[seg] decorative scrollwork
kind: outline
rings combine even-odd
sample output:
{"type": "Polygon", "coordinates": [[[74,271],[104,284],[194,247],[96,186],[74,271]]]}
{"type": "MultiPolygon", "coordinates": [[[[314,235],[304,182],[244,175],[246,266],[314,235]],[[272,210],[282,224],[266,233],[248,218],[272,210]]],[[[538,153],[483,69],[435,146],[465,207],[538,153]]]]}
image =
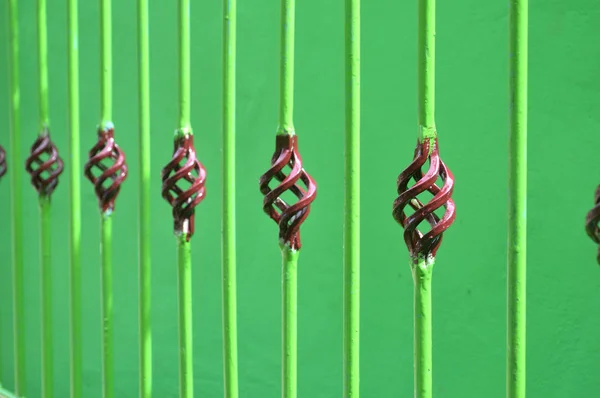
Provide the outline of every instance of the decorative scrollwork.
{"type": "Polygon", "coordinates": [[[298,150],[298,139],[296,135],[285,135],[276,136],[276,149],[271,161],[271,168],[259,178],[260,192],[264,195],[263,208],[264,212],[279,225],[279,238],[281,243],[288,245],[292,249],[297,250],[301,249],[300,226],[309,215],[311,203],[315,200],[317,189],[315,182],[302,166],[302,160],[298,150]],[[282,197],[287,191],[291,192],[298,200],[293,204],[287,203],[282,197]],[[268,187],[274,179],[280,184],[273,188],[268,187]],[[289,171],[285,172],[286,167],[289,167],[289,171]],[[303,183],[304,187],[299,184],[303,183]]]}
{"type": "Polygon", "coordinates": [[[600,217],[600,187],[599,185],[595,192],[594,207],[587,213],[586,220],[586,231],[589,237],[598,245],[598,250],[597,261],[600,265],[600,231],[599,227],[600,217]]]}
{"type": "Polygon", "coordinates": [[[206,192],[205,186],[206,176],[206,171],[204,167],[197,159],[193,141],[193,135],[188,133],[178,135],[174,142],[174,153],[171,161],[162,169],[162,197],[173,207],[174,229],[176,234],[184,234],[188,242],[194,233],[194,223],[195,207],[204,200],[206,192]]]}
{"type": "Polygon", "coordinates": [[[110,123],[104,128],[98,128],[98,141],[89,152],[89,158],[84,170],[86,177],[94,184],[95,192],[99,202],[99,205],[103,213],[110,213],[114,211],[115,201],[120,191],[122,184],[127,176],[128,170],[124,153],[115,142],[114,137],[114,126],[110,123]]]}
{"type": "Polygon", "coordinates": [[[397,187],[398,196],[393,205],[393,215],[396,220],[404,229],[404,239],[412,258],[423,258],[434,257],[441,243],[443,233],[453,222],[455,218],[455,205],[451,197],[454,185],[454,179],[452,174],[439,157],[437,137],[436,139],[424,139],[422,143],[418,142],[415,150],[414,161],[398,176],[397,187]],[[417,197],[424,192],[428,192],[434,197],[424,205],[417,197]],[[423,234],[418,228],[423,221],[427,222],[431,229],[423,234]],[[445,213],[441,218],[434,212],[442,207],[446,208],[445,213]],[[429,159],[429,168],[424,176],[422,168],[429,159]],[[415,212],[408,216],[406,210],[409,205],[415,212]],[[441,188],[435,184],[440,177],[443,184],[441,188]],[[414,185],[409,187],[410,180],[414,180],[414,185]]]}
{"type": "Polygon", "coordinates": [[[31,182],[34,187],[40,196],[50,196],[57,186],[59,182],[58,178],[63,171],[64,167],[63,161],[59,156],[57,148],[51,140],[48,128],[44,128],[31,147],[31,151],[29,156],[26,160],[26,170],[31,176],[31,182]]]}
{"type": "Polygon", "coordinates": [[[0,178],[4,176],[6,173],[7,169],[6,154],[4,149],[1,145],[0,147],[0,178]]]}

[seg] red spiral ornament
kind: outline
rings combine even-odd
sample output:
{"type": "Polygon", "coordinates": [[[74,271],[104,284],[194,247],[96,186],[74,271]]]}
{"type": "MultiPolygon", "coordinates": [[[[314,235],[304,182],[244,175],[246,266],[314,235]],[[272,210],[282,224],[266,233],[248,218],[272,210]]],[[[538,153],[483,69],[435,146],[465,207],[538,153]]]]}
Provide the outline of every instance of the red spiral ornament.
{"type": "Polygon", "coordinates": [[[182,134],[174,141],[174,152],[172,160],[162,169],[162,197],[173,207],[174,229],[176,234],[185,234],[188,242],[194,233],[194,221],[195,209],[198,204],[204,200],[206,192],[205,186],[206,176],[206,171],[204,167],[197,159],[192,134],[182,134]]]}
{"type": "Polygon", "coordinates": [[[263,208],[264,212],[279,225],[279,238],[282,243],[288,245],[292,249],[297,250],[301,249],[300,227],[309,215],[311,203],[315,200],[317,190],[316,183],[308,173],[303,169],[301,156],[298,151],[298,139],[296,135],[286,135],[277,135],[276,142],[276,149],[271,161],[271,168],[259,178],[260,192],[264,195],[263,208]],[[297,199],[294,204],[287,203],[281,196],[288,191],[294,194],[297,199]],[[268,186],[274,179],[280,184],[272,188],[268,186]],[[288,166],[290,171],[284,171],[288,166]]]}
{"type": "Polygon", "coordinates": [[[597,261],[600,265],[600,231],[599,227],[600,217],[600,186],[597,187],[595,194],[594,207],[589,211],[586,217],[586,231],[589,237],[598,245],[598,250],[597,261]]]}
{"type": "Polygon", "coordinates": [[[97,198],[102,212],[107,213],[114,211],[115,205],[115,201],[120,191],[122,184],[127,176],[128,170],[124,153],[115,142],[114,137],[114,127],[110,124],[103,128],[98,128],[98,141],[89,152],[89,158],[84,170],[86,176],[94,185],[97,198]]]}
{"type": "Polygon", "coordinates": [[[393,215],[396,221],[401,224],[404,229],[404,239],[412,258],[423,258],[434,257],[441,243],[443,232],[448,229],[455,219],[455,206],[451,196],[453,192],[454,182],[453,175],[441,160],[439,155],[437,138],[433,139],[427,139],[417,143],[413,162],[398,176],[397,187],[398,196],[393,205],[393,215]],[[419,200],[418,196],[427,191],[434,197],[425,204],[419,200]],[[423,221],[428,222],[431,229],[423,234],[418,228],[423,221]],[[434,212],[442,207],[446,208],[445,213],[441,218],[434,212]],[[423,174],[423,166],[429,160],[429,169],[423,174]],[[407,206],[411,207],[414,213],[410,215],[406,214],[407,206]],[[443,182],[442,188],[435,184],[439,177],[443,182]],[[414,185],[409,187],[410,180],[414,180],[414,185]]]}
{"type": "Polygon", "coordinates": [[[34,187],[40,196],[50,196],[57,186],[59,181],[58,177],[63,172],[64,166],[62,159],[60,158],[56,147],[50,138],[49,130],[46,127],[34,142],[31,148],[31,152],[25,163],[27,172],[31,175],[31,182],[34,187]]]}
{"type": "Polygon", "coordinates": [[[0,147],[0,178],[4,176],[6,173],[7,169],[6,154],[4,149],[1,145],[0,147]]]}

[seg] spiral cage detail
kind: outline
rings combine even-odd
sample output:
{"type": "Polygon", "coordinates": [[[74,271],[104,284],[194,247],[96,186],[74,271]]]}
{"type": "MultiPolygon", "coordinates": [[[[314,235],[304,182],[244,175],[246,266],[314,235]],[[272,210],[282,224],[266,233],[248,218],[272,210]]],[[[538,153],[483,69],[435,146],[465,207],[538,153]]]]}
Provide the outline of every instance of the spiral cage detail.
{"type": "Polygon", "coordinates": [[[32,184],[40,196],[50,196],[57,186],[59,182],[59,177],[65,167],[62,160],[59,156],[57,148],[50,138],[49,130],[45,128],[32,145],[30,154],[26,160],[25,166],[27,171],[30,175],[32,184]]]}
{"type": "Polygon", "coordinates": [[[298,139],[296,135],[277,135],[276,142],[276,149],[271,161],[271,168],[259,178],[260,192],[264,195],[263,208],[264,212],[279,225],[279,241],[292,249],[297,250],[301,248],[300,227],[309,215],[311,203],[316,199],[317,186],[315,182],[302,166],[302,160],[298,150],[298,139]],[[289,190],[296,198],[295,203],[288,203],[281,197],[289,190]],[[273,188],[268,185],[274,180],[279,184],[273,188]],[[284,170],[289,166],[289,171],[284,170]]]}
{"type": "Polygon", "coordinates": [[[0,147],[0,178],[2,178],[6,173],[7,169],[6,154],[4,149],[1,145],[0,147]]]}
{"type": "Polygon", "coordinates": [[[435,139],[427,139],[417,143],[413,161],[399,176],[397,182],[397,188],[398,196],[393,205],[393,215],[395,219],[404,229],[404,239],[412,258],[422,258],[435,257],[442,240],[443,232],[450,227],[455,218],[455,205],[451,197],[453,192],[454,182],[453,175],[441,160],[439,155],[437,138],[435,139]],[[419,195],[428,191],[433,197],[425,204],[419,199],[419,195]],[[423,234],[418,228],[424,221],[428,223],[431,229],[423,234]],[[434,212],[442,207],[446,209],[441,218],[434,212]],[[415,212],[408,216],[406,211],[408,205],[415,212]],[[423,175],[423,167],[429,160],[429,168],[423,175]],[[443,184],[440,188],[436,183],[439,177],[443,184]],[[409,187],[410,180],[414,181],[414,185],[409,187]]]}
{"type": "Polygon", "coordinates": [[[96,195],[102,212],[107,213],[114,211],[115,201],[120,191],[122,184],[127,176],[128,170],[124,153],[115,142],[114,137],[114,127],[110,125],[106,127],[98,129],[98,141],[89,152],[89,159],[85,166],[85,175],[94,185],[96,195]]]}
{"type": "Polygon", "coordinates": [[[600,217],[600,186],[597,187],[595,194],[594,203],[595,203],[594,207],[589,211],[586,217],[586,231],[589,237],[598,245],[598,250],[597,261],[600,265],[600,231],[599,227],[600,217]]]}
{"type": "Polygon", "coordinates": [[[194,233],[194,218],[196,206],[204,200],[206,191],[205,187],[206,177],[206,171],[204,167],[197,159],[193,141],[193,134],[183,134],[174,141],[174,153],[172,159],[162,170],[162,196],[173,208],[172,212],[174,220],[174,229],[176,234],[184,234],[188,242],[194,233]]]}

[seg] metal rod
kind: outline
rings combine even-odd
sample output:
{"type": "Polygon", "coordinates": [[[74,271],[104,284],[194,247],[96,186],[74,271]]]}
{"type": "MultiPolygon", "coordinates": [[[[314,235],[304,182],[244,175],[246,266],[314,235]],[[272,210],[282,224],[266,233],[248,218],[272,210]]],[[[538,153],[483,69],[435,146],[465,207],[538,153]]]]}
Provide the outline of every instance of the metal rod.
{"type": "MultiPolygon", "coordinates": [[[[41,284],[41,312],[42,358],[41,371],[42,383],[41,390],[43,398],[53,398],[53,363],[52,302],[52,286],[51,249],[50,204],[50,196],[40,195],[39,199],[40,211],[41,268],[40,272],[41,284]]],[[[49,126],[48,62],[47,25],[47,11],[46,0],[37,0],[38,34],[38,57],[39,87],[39,118],[40,126],[39,135],[46,134],[49,126]]]]}
{"type": "Polygon", "coordinates": [[[191,96],[190,49],[190,0],[179,0],[179,54],[179,106],[180,118],[179,125],[183,135],[191,129],[191,108],[190,104],[191,96]]]}
{"type": "Polygon", "coordinates": [[[112,123],[112,16],[111,14],[112,0],[100,0],[101,35],[101,128],[104,129],[107,125],[112,123]]]}
{"type": "Polygon", "coordinates": [[[281,53],[280,66],[280,110],[278,134],[294,134],[293,116],[294,94],[294,52],[295,18],[295,0],[281,0],[281,38],[280,49],[281,53]]]}
{"type": "Polygon", "coordinates": [[[238,356],[237,339],[236,254],[235,193],[236,182],[235,177],[235,126],[236,104],[236,76],[235,72],[236,64],[236,0],[223,0],[223,8],[224,25],[223,36],[223,62],[224,66],[223,85],[223,120],[222,191],[222,266],[224,366],[224,392],[225,398],[238,398],[238,356]]]}
{"type": "Polygon", "coordinates": [[[38,35],[38,45],[39,79],[39,105],[40,135],[43,131],[49,124],[49,108],[48,85],[48,56],[47,33],[47,11],[46,0],[37,0],[38,35]]]}
{"type": "Polygon", "coordinates": [[[78,20],[78,0],[68,0],[67,4],[68,22],[68,101],[69,147],[71,163],[70,174],[70,217],[69,221],[70,227],[70,384],[70,390],[71,398],[82,398],[82,376],[81,305],[81,217],[80,158],[79,85],[78,20]]]}
{"type": "Polygon", "coordinates": [[[435,0],[419,0],[418,7],[419,20],[418,33],[418,109],[419,139],[435,138],[437,134],[435,127],[435,0]]]}
{"type": "MultiPolygon", "coordinates": [[[[103,398],[112,398],[114,394],[113,351],[113,310],[112,273],[112,211],[101,212],[101,289],[102,295],[101,302],[102,324],[102,372],[103,398]]],[[[112,21],[111,0],[100,0],[101,36],[101,129],[112,128],[112,21]]]]}
{"type": "Polygon", "coordinates": [[[428,262],[423,259],[411,260],[411,267],[413,272],[414,286],[414,324],[415,346],[414,351],[416,398],[428,398],[432,397],[432,312],[431,289],[432,270],[434,265],[433,261],[428,262]]]}
{"type": "Polygon", "coordinates": [[[527,84],[528,74],[527,70],[528,56],[528,0],[511,0],[509,15],[510,30],[509,61],[510,111],[509,158],[509,193],[508,260],[507,273],[508,295],[507,356],[507,398],[524,398],[526,393],[526,238],[527,178],[527,84]]]}
{"type": "Polygon", "coordinates": [[[282,398],[297,398],[297,285],[297,266],[299,251],[292,249],[286,245],[282,245],[282,252],[283,263],[282,270],[283,322],[283,373],[282,398]]]}
{"type": "MultiPolygon", "coordinates": [[[[192,332],[192,291],[191,268],[191,245],[188,239],[188,230],[177,236],[178,254],[178,317],[179,339],[179,385],[181,398],[193,398],[193,355],[192,332]]],[[[190,0],[178,0],[179,47],[179,128],[175,139],[192,136],[191,121],[191,109],[190,102],[191,98],[190,47],[190,0]]],[[[187,220],[183,223],[193,223],[193,220],[187,220]]]]}
{"type": "MultiPolygon", "coordinates": [[[[432,398],[433,387],[432,378],[432,318],[431,295],[431,279],[434,260],[416,256],[411,259],[411,265],[414,283],[414,368],[415,398],[432,398]]],[[[437,134],[435,124],[435,0],[419,0],[418,9],[418,105],[419,142],[431,139],[437,139],[437,134]]]]}
{"type": "Polygon", "coordinates": [[[344,264],[344,337],[343,346],[344,350],[343,373],[343,398],[358,398],[360,393],[360,215],[360,0],[346,0],[346,126],[345,159],[344,264]]]}
{"type": "Polygon", "coordinates": [[[140,378],[139,382],[140,398],[150,398],[152,394],[152,345],[151,322],[151,249],[150,200],[151,196],[150,149],[150,113],[149,50],[149,35],[148,0],[138,0],[139,82],[139,121],[140,125],[139,132],[139,148],[140,152],[139,163],[140,170],[139,229],[139,320],[140,344],[139,350],[140,370],[140,378]]]}
{"type": "Polygon", "coordinates": [[[193,353],[192,330],[192,290],[191,267],[191,246],[185,235],[177,236],[178,246],[178,261],[179,265],[178,274],[179,328],[180,380],[180,398],[193,398],[193,353]]]}
{"type": "Polygon", "coordinates": [[[102,372],[103,398],[111,398],[114,396],[113,365],[113,300],[112,277],[112,217],[105,213],[100,216],[102,220],[101,225],[101,290],[102,295],[101,300],[102,328],[102,372]]]}
{"type": "Polygon", "coordinates": [[[13,331],[14,347],[14,361],[15,395],[20,396],[26,396],[25,356],[25,330],[23,276],[23,239],[22,216],[22,169],[23,165],[20,154],[21,150],[20,137],[20,96],[19,63],[18,6],[18,0],[8,0],[9,34],[10,47],[9,51],[10,113],[10,144],[9,165],[11,181],[11,221],[13,241],[12,248],[13,276],[13,306],[14,327],[13,331]]]}
{"type": "Polygon", "coordinates": [[[41,270],[40,274],[41,282],[41,292],[42,326],[41,331],[42,339],[42,398],[53,398],[53,361],[52,304],[52,278],[51,255],[51,231],[50,196],[40,195],[39,200],[41,221],[40,225],[41,241],[41,270]]]}

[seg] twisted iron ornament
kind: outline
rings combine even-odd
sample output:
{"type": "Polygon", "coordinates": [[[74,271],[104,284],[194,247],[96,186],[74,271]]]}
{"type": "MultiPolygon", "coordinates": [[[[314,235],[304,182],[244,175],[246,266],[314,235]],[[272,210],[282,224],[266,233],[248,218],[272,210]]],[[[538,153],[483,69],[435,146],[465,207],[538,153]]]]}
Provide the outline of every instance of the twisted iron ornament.
{"type": "Polygon", "coordinates": [[[598,250],[597,261],[600,265],[600,231],[599,227],[600,217],[600,187],[599,185],[595,192],[595,196],[594,201],[595,205],[588,213],[586,217],[586,231],[589,237],[598,245],[598,250]]]}
{"type": "Polygon", "coordinates": [[[31,182],[34,187],[40,196],[50,196],[57,186],[59,182],[58,178],[64,169],[64,164],[62,160],[59,156],[57,148],[50,138],[49,129],[45,126],[41,133],[31,146],[31,151],[29,156],[26,160],[25,166],[27,171],[31,176],[31,182]]]}
{"type": "Polygon", "coordinates": [[[412,258],[424,258],[434,257],[442,241],[443,233],[455,221],[455,206],[451,196],[453,192],[454,182],[453,175],[441,160],[439,155],[437,138],[429,138],[417,143],[413,161],[399,176],[397,182],[397,188],[398,196],[393,205],[393,215],[395,219],[404,229],[404,239],[412,258]],[[418,196],[426,191],[434,196],[428,203],[424,204],[419,200],[418,196]],[[427,233],[422,233],[418,228],[423,221],[428,222],[431,228],[427,233]],[[441,207],[445,207],[445,213],[441,218],[434,213],[441,207]],[[407,205],[415,211],[412,215],[407,215],[406,210],[407,205]],[[424,175],[422,168],[429,160],[429,168],[424,175]],[[439,177],[443,182],[442,188],[435,184],[439,177]],[[408,185],[412,179],[415,183],[410,188],[408,185]]]}
{"type": "Polygon", "coordinates": [[[84,169],[85,176],[94,184],[95,192],[99,202],[99,205],[103,213],[113,213],[115,206],[115,201],[120,191],[122,184],[127,176],[128,170],[124,153],[115,142],[114,137],[114,125],[108,124],[103,128],[98,128],[98,141],[89,152],[89,158],[84,169]]]}
{"type": "Polygon", "coordinates": [[[173,207],[174,229],[176,234],[185,234],[188,242],[194,233],[194,218],[196,206],[204,200],[206,192],[205,186],[206,176],[206,171],[204,167],[197,159],[193,141],[193,135],[189,133],[180,133],[174,142],[174,153],[171,161],[162,169],[162,197],[173,207]]]}
{"type": "Polygon", "coordinates": [[[276,149],[271,161],[271,166],[268,171],[261,176],[259,182],[261,192],[264,196],[263,207],[264,212],[279,225],[279,238],[281,243],[287,245],[294,250],[301,249],[300,227],[309,215],[311,203],[316,199],[316,183],[308,173],[303,169],[301,157],[298,150],[298,139],[296,135],[285,134],[276,136],[276,149]],[[288,204],[281,196],[287,191],[293,193],[297,199],[296,203],[288,204]],[[280,184],[271,189],[269,185],[274,179],[280,184]],[[283,170],[289,166],[287,174],[283,170]],[[298,183],[303,182],[304,188],[298,183]]]}
{"type": "Polygon", "coordinates": [[[0,144],[0,178],[4,176],[6,173],[7,169],[6,154],[4,149],[0,144]]]}

